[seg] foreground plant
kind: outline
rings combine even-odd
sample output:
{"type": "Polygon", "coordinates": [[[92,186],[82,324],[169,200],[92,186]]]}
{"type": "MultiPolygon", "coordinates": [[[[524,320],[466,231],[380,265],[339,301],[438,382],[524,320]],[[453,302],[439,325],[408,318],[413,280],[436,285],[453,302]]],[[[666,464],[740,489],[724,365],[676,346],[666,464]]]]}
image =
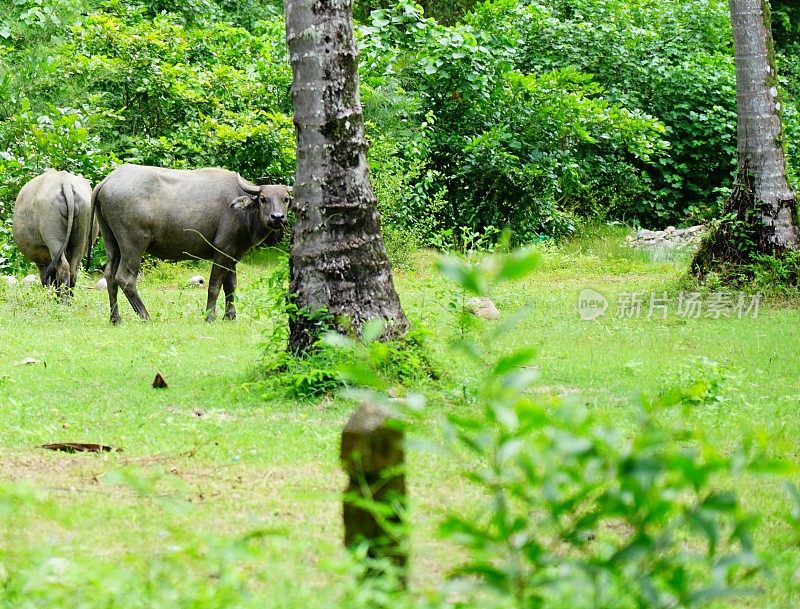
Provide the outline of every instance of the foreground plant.
{"type": "MultiPolygon", "coordinates": [[[[446,428],[452,455],[465,465],[462,475],[480,488],[485,499],[477,513],[453,515],[442,525],[442,534],[466,547],[469,556],[452,575],[473,590],[467,602],[475,602],[475,586],[488,589],[497,605],[524,607],[697,607],[721,595],[743,594],[761,567],[749,536],[754,519],[742,509],[737,493],[720,483],[725,476],[738,476],[769,463],[749,449],[722,455],[686,422],[685,411],[702,403],[709,389],[703,379],[655,398],[640,396],[635,426],[629,434],[597,425],[583,405],[554,397],[545,398],[528,391],[536,378],[532,349],[523,349],[497,357],[491,352],[498,336],[513,329],[513,321],[487,333],[479,340],[463,333],[452,346],[487,373],[464,395],[473,395],[483,407],[482,416],[448,416],[446,428]]],[[[532,269],[536,259],[530,254],[518,253],[482,267],[449,257],[440,267],[466,291],[486,296],[494,284],[521,276],[532,269]]]]}

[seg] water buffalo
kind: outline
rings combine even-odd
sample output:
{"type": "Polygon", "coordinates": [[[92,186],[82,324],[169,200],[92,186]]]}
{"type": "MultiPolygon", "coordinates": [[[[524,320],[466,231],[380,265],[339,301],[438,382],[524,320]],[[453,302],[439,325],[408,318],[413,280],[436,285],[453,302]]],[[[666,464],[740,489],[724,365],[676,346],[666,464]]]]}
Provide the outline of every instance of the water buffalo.
{"type": "Polygon", "coordinates": [[[47,170],[24,185],[17,196],[13,213],[13,237],[23,255],[38,265],[42,285],[55,285],[62,300],[68,300],[75,285],[81,259],[97,237],[98,232],[97,223],[91,220],[91,184],[85,179],[65,171],[47,170]]]}
{"type": "Polygon", "coordinates": [[[98,215],[108,257],[105,273],[113,324],[120,321],[117,300],[118,286],[122,288],[132,307],[142,319],[148,319],[149,315],[137,291],[136,282],[144,252],[166,260],[208,259],[213,261],[208,287],[207,320],[214,321],[220,286],[225,290],[226,319],[235,319],[234,293],[236,286],[236,264],[251,247],[271,237],[277,240],[285,227],[290,188],[282,185],[255,185],[241,178],[237,173],[217,168],[178,170],[127,164],[118,167],[96,186],[92,196],[98,215]]]}

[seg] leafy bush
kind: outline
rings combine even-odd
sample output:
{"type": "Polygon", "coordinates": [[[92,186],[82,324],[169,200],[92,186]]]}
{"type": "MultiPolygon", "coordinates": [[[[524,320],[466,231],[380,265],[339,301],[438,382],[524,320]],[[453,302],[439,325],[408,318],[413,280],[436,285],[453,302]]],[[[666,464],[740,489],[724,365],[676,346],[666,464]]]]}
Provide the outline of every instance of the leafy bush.
{"type": "MultiPolygon", "coordinates": [[[[727,455],[712,446],[689,420],[697,410],[719,401],[727,371],[711,360],[697,360],[684,388],[672,389],[655,398],[640,396],[634,418],[625,430],[599,426],[581,403],[529,391],[538,374],[532,364],[534,350],[525,348],[498,355],[493,348],[499,335],[514,330],[514,321],[476,332],[459,333],[452,345],[453,355],[467,358],[482,375],[457,392],[480,409],[462,408],[446,416],[445,436],[452,459],[463,467],[462,475],[484,498],[472,512],[453,514],[442,523],[441,534],[464,547],[464,561],[450,574],[458,581],[459,606],[564,608],[699,607],[721,597],[750,594],[764,567],[753,546],[754,516],[746,512],[728,478],[754,472],[789,471],[769,457],[767,444],[749,438],[727,455]]],[[[522,251],[470,261],[451,256],[441,258],[439,269],[467,293],[486,297],[498,284],[524,276],[536,267],[537,253],[522,251]]],[[[372,353],[361,349],[361,367],[350,377],[378,392],[386,387],[372,372],[372,353]]],[[[406,405],[416,411],[422,399],[411,396],[406,405]]],[[[368,399],[379,403],[387,401],[377,393],[367,393],[368,399]]],[[[353,398],[365,400],[365,392],[350,392],[353,398]]],[[[797,527],[796,513],[789,522],[797,527]]],[[[793,499],[800,494],[791,486],[793,499]]]]}
{"type": "MultiPolygon", "coordinates": [[[[529,241],[540,234],[563,235],[573,230],[570,212],[595,213],[619,197],[621,183],[627,195],[642,194],[647,188],[646,179],[628,179],[636,167],[661,154],[663,128],[658,121],[603,98],[603,90],[588,76],[569,69],[556,70],[537,76],[512,70],[508,41],[477,24],[446,27],[423,17],[418,6],[403,1],[392,9],[372,11],[371,24],[362,28],[363,71],[374,89],[412,90],[413,113],[406,119],[426,126],[422,138],[433,172],[425,175],[437,186],[431,190],[442,193],[446,204],[427,210],[434,230],[484,231],[488,226],[513,228],[518,240],[529,241]]],[[[436,236],[428,234],[425,240],[432,241],[436,236]]]]}
{"type": "MultiPolygon", "coordinates": [[[[486,500],[475,514],[452,515],[443,525],[442,533],[463,545],[469,556],[453,575],[467,575],[490,592],[494,600],[481,599],[481,606],[556,607],[699,607],[714,598],[745,592],[745,587],[762,568],[751,540],[752,517],[743,511],[735,491],[722,487],[720,477],[773,468],[765,447],[751,442],[732,454],[720,454],[684,416],[687,411],[717,397],[720,371],[714,364],[683,389],[671,390],[656,398],[641,397],[633,430],[626,434],[596,425],[586,409],[576,402],[539,397],[527,391],[536,377],[530,348],[494,357],[491,349],[496,333],[511,330],[511,323],[478,340],[462,337],[454,346],[486,374],[470,392],[483,408],[483,416],[450,415],[448,426],[454,458],[465,465],[464,476],[481,490],[486,500]]],[[[520,255],[502,260],[489,275],[474,265],[447,258],[441,268],[467,292],[485,296],[494,284],[529,272],[533,258],[520,255]]]]}
{"type": "Polygon", "coordinates": [[[720,0],[667,3],[656,0],[644,0],[633,3],[616,0],[552,0],[522,4],[507,0],[499,0],[481,5],[469,20],[508,42],[508,58],[518,70],[539,74],[568,67],[589,75],[604,88],[604,97],[635,112],[653,116],[664,124],[671,149],[652,165],[638,165],[646,170],[651,191],[612,211],[617,216],[625,215],[656,226],[679,223],[689,214],[701,219],[715,216],[721,189],[729,185],[735,161],[735,76],[727,2],[720,0]]]}
{"type": "Polygon", "coordinates": [[[283,45],[273,38],[255,35],[247,30],[219,23],[198,28],[187,27],[169,13],[146,21],[127,14],[101,13],[89,17],[75,32],[75,40],[62,50],[65,56],[74,57],[67,69],[97,98],[98,109],[104,109],[111,130],[118,134],[122,157],[133,162],[181,167],[220,166],[232,168],[252,177],[268,176],[286,182],[293,173],[294,137],[288,94],[290,75],[283,45]]]}
{"type": "Polygon", "coordinates": [[[779,257],[762,254],[755,254],[748,268],[751,279],[748,287],[759,292],[777,296],[797,296],[800,291],[800,252],[789,250],[779,257]]]}

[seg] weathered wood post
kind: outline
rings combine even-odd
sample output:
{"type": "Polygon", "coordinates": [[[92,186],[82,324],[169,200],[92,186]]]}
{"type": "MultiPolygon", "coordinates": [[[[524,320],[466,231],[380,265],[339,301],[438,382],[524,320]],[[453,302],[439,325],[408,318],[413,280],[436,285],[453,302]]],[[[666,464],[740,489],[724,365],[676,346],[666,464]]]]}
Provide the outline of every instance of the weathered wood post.
{"type": "MultiPolygon", "coordinates": [[[[400,583],[405,587],[407,575],[408,536],[405,524],[406,496],[403,446],[404,434],[400,426],[400,421],[384,408],[370,404],[364,404],[351,416],[343,430],[341,441],[341,463],[349,478],[349,484],[343,498],[344,540],[346,546],[352,548],[367,542],[367,557],[378,559],[385,558],[398,567],[400,583]]],[[[375,575],[380,571],[370,567],[368,574],[375,575]]]]}

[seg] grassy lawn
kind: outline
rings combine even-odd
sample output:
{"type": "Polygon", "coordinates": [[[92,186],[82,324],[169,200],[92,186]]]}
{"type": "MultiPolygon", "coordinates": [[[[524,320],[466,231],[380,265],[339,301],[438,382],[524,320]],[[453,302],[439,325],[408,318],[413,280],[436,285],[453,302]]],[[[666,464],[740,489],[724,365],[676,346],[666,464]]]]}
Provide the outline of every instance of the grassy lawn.
{"type": "MultiPolygon", "coordinates": [[[[123,299],[123,324],[112,328],[107,319],[107,294],[91,289],[96,278],[82,277],[72,306],[61,307],[37,288],[0,288],[0,607],[256,607],[347,606],[354,593],[348,557],[341,547],[340,494],[345,479],[338,467],[338,434],[355,405],[336,396],[303,403],[265,397],[253,381],[256,362],[269,355],[261,345],[267,320],[261,279],[277,265],[274,253],[254,253],[239,266],[239,320],[206,324],[202,318],[206,291],[185,286],[190,274],[208,274],[208,265],[158,265],[146,271],[139,288],[153,320],[141,324],[123,299]],[[67,454],[42,450],[41,444],[66,441],[108,444],[123,451],[103,454],[67,454]],[[170,386],[158,391],[150,383],[159,371],[170,386]]],[[[756,317],[682,318],[675,313],[686,256],[655,256],[627,248],[622,229],[604,229],[559,246],[544,247],[541,268],[521,282],[492,295],[502,315],[529,306],[516,331],[492,347],[501,353],[527,344],[538,348],[539,391],[566,394],[587,403],[598,422],[629,428],[636,392],[654,393],[701,377],[714,381],[715,399],[691,415],[713,444],[730,451],[747,431],[761,434],[775,455],[797,463],[800,428],[800,310],[765,298],[756,317]],[[594,322],[579,319],[577,294],[588,287],[607,297],[609,310],[594,322]],[[633,293],[645,294],[640,317],[617,317],[619,299],[633,293]],[[671,300],[667,318],[647,317],[651,291],[671,300]]],[[[438,523],[448,511],[468,509],[480,499],[457,475],[458,464],[432,452],[411,452],[409,471],[413,523],[411,584],[418,590],[433,590],[460,554],[435,536],[438,523]]],[[[441,383],[425,385],[429,415],[416,434],[438,438],[437,416],[455,407],[451,397],[464,380],[482,373],[446,355],[446,344],[459,331],[449,305],[455,289],[434,270],[434,254],[418,251],[409,266],[395,271],[395,280],[408,316],[431,331],[431,346],[446,374],[441,383]]],[[[732,606],[787,607],[800,603],[799,556],[787,547],[788,530],[776,517],[790,508],[780,480],[750,477],[732,481],[748,508],[763,515],[757,544],[764,556],[774,558],[773,578],[764,582],[765,594],[735,601],[732,606]]]]}

